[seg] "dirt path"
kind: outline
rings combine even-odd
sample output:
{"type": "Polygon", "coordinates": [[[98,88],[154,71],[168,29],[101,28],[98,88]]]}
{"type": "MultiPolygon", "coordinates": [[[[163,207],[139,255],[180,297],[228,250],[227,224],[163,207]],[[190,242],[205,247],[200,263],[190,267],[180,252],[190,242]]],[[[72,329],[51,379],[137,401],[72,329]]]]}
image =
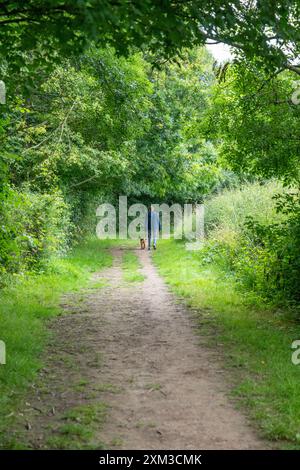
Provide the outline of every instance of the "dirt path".
{"type": "Polygon", "coordinates": [[[108,404],[107,416],[104,423],[96,422],[94,443],[104,442],[105,448],[138,449],[253,449],[266,448],[227,397],[225,380],[215,354],[201,345],[201,339],[193,330],[193,321],[190,312],[170,293],[154,267],[148,252],[137,251],[143,266],[144,281],[127,286],[122,279],[121,261],[124,251],[115,249],[113,267],[97,275],[97,281],[107,281],[107,286],[86,292],[84,299],[71,297],[65,299],[65,307],[75,315],[64,315],[54,321],[54,334],[47,366],[41,373],[41,385],[36,386],[22,417],[25,422],[27,441],[32,448],[62,447],[72,445],[57,436],[66,436],[61,431],[68,410],[84,406],[93,406],[99,402],[108,404]]]}

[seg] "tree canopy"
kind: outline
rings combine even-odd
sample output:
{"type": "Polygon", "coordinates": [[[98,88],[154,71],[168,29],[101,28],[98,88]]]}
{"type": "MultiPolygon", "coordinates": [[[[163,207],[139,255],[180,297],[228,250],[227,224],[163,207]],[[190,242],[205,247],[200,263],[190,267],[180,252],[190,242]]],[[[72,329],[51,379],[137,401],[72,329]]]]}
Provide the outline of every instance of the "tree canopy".
{"type": "Polygon", "coordinates": [[[15,1],[5,0],[0,3],[1,10],[0,23],[0,37],[1,53],[9,60],[10,66],[32,65],[39,61],[48,62],[59,59],[62,55],[79,54],[91,39],[101,46],[109,44],[122,54],[128,54],[132,48],[156,52],[156,57],[173,58],[185,47],[192,47],[210,42],[223,42],[233,47],[238,57],[251,58],[259,58],[261,65],[273,70],[289,69],[299,74],[300,5],[297,1],[285,0],[278,2],[271,0],[254,1],[234,0],[226,2],[219,0],[93,0],[86,2],[79,0],[42,0],[15,1]]]}
{"type": "Polygon", "coordinates": [[[226,72],[226,80],[215,85],[211,100],[212,105],[208,110],[205,121],[200,126],[205,133],[219,143],[219,157],[235,171],[240,172],[242,171],[266,178],[279,177],[290,183],[299,181],[299,163],[300,141],[299,129],[300,107],[292,98],[295,91],[293,76],[284,71],[280,74],[271,76],[257,67],[256,61],[249,63],[241,63],[229,66],[226,72]]]}

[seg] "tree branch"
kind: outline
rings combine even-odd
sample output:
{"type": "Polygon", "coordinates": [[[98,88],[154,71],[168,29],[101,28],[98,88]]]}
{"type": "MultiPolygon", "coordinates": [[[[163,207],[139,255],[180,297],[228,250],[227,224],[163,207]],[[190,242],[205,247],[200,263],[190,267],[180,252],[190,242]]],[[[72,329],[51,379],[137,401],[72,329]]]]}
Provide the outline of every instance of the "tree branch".
{"type": "Polygon", "coordinates": [[[300,66],[289,64],[287,64],[286,68],[291,71],[295,72],[296,74],[300,75],[300,66]]]}

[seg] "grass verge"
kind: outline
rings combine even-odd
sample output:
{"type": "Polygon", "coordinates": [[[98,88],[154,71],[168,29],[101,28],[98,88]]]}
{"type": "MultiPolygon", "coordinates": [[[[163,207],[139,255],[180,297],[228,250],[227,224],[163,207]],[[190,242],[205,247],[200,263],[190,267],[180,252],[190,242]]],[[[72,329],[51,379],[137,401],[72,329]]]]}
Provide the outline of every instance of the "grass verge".
{"type": "Polygon", "coordinates": [[[224,358],[224,363],[230,370],[234,385],[233,392],[238,404],[247,409],[249,415],[255,422],[264,437],[278,442],[278,447],[300,449],[300,366],[293,365],[291,343],[300,337],[300,324],[287,313],[267,306],[261,300],[250,293],[239,291],[233,278],[214,265],[205,266],[201,265],[199,253],[185,250],[183,242],[169,240],[160,242],[159,247],[153,258],[161,274],[175,292],[186,299],[189,305],[196,309],[200,335],[207,335],[208,344],[219,348],[224,358]]]}
{"type": "Polygon", "coordinates": [[[53,260],[46,273],[38,275],[29,275],[22,277],[17,277],[13,285],[2,290],[0,300],[0,339],[6,343],[6,365],[0,365],[0,448],[6,448],[8,444],[8,438],[7,431],[13,423],[17,406],[20,400],[26,395],[29,386],[35,378],[37,372],[42,366],[40,357],[49,336],[46,320],[60,313],[59,301],[63,292],[79,290],[88,284],[91,273],[111,265],[112,258],[98,239],[90,239],[75,248],[67,258],[53,260]]]}

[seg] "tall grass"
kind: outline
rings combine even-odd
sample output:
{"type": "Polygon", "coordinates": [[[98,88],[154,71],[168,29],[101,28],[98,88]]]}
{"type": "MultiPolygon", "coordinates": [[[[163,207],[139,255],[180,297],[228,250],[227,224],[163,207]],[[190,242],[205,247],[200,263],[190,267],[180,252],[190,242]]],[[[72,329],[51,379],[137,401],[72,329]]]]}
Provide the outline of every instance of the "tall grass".
{"type": "Polygon", "coordinates": [[[203,253],[203,261],[208,263],[212,262],[217,263],[228,273],[234,274],[237,281],[249,290],[252,290],[269,301],[279,304],[292,301],[299,295],[297,287],[297,278],[299,269],[297,232],[299,224],[290,223],[290,215],[288,211],[278,211],[278,195],[286,197],[292,195],[278,182],[273,181],[265,184],[250,183],[233,190],[227,190],[213,197],[207,202],[205,215],[206,241],[203,253]]]}
{"type": "Polygon", "coordinates": [[[276,211],[276,204],[273,198],[276,194],[282,194],[284,190],[280,182],[272,181],[265,184],[255,183],[248,183],[239,188],[232,190],[226,189],[221,193],[210,198],[205,205],[205,223],[208,233],[214,230],[219,231],[232,231],[236,233],[243,231],[244,224],[249,216],[261,223],[268,224],[282,220],[283,216],[276,211]]]}

